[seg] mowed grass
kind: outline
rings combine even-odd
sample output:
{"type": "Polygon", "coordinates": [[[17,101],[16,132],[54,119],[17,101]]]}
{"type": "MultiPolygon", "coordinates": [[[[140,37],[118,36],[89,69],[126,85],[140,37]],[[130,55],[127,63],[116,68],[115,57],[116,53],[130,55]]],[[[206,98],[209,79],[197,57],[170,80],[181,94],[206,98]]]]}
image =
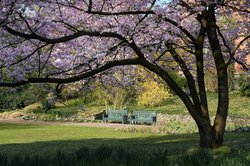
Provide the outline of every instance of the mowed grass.
{"type": "Polygon", "coordinates": [[[76,126],[48,125],[0,124],[0,165],[22,166],[57,165],[65,165],[69,166],[76,165],[101,165],[105,166],[128,165],[143,165],[147,166],[156,165],[207,165],[225,165],[238,166],[236,165],[246,166],[250,164],[250,133],[227,133],[225,137],[225,146],[219,149],[212,151],[199,149],[198,144],[198,134],[163,135],[148,133],[127,133],[114,129],[76,126]]]}
{"type": "MultiPolygon", "coordinates": [[[[119,130],[111,128],[100,128],[94,127],[74,126],[52,125],[41,125],[19,124],[0,124],[0,152],[10,154],[41,153],[52,153],[58,151],[72,151],[82,147],[96,148],[102,145],[111,146],[119,146],[136,149],[146,149],[149,151],[156,150],[164,150],[168,149],[171,153],[173,152],[178,154],[190,148],[198,147],[199,134],[193,134],[166,135],[149,133],[131,133],[123,132],[119,130]]],[[[227,133],[225,137],[225,145],[234,148],[242,149],[249,153],[250,149],[250,132],[244,133],[227,133]]]]}
{"type": "Polygon", "coordinates": [[[112,128],[105,128],[87,127],[77,126],[47,125],[14,124],[0,124],[0,152],[11,154],[20,154],[20,155],[29,153],[33,154],[36,153],[40,154],[45,153],[53,153],[59,150],[62,151],[73,151],[82,147],[96,148],[102,145],[111,146],[123,146],[131,148],[148,149],[149,151],[153,149],[163,150],[168,147],[183,149],[188,148],[186,147],[196,146],[197,144],[198,135],[169,135],[167,136],[148,133],[133,133],[123,132],[119,130],[112,128]]]}

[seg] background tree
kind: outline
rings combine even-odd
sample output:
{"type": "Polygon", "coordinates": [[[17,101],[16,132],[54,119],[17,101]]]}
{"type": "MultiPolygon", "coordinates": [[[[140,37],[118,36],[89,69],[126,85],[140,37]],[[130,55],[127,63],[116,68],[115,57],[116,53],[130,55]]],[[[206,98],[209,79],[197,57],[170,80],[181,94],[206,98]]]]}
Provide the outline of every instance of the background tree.
{"type": "Polygon", "coordinates": [[[129,65],[140,65],[160,76],[181,99],[198,126],[200,137],[200,146],[206,148],[216,148],[222,145],[228,111],[228,78],[227,69],[233,60],[241,64],[247,69],[248,66],[241,62],[239,58],[243,59],[249,49],[249,44],[241,50],[240,45],[247,43],[249,36],[249,4],[247,0],[218,2],[210,0],[175,0],[157,5],[156,0],[119,0],[115,1],[93,0],[56,0],[41,1],[37,0],[2,0],[0,7],[1,38],[0,43],[0,86],[14,87],[30,83],[44,82],[61,84],[73,82],[101,73],[112,68],[116,71],[120,66],[129,65]],[[211,64],[216,68],[218,93],[218,102],[217,113],[213,125],[210,121],[204,77],[204,69],[206,64],[211,64]],[[226,24],[221,27],[217,25],[217,19],[223,15],[227,17],[232,17],[237,14],[239,28],[232,30],[226,24]],[[170,74],[174,70],[180,70],[185,77],[189,88],[190,96],[177,84],[170,74]],[[240,41],[236,46],[234,41],[240,37],[240,41]],[[176,66],[172,67],[172,61],[175,61],[176,66]],[[166,56],[167,51],[171,56],[166,56]]]}

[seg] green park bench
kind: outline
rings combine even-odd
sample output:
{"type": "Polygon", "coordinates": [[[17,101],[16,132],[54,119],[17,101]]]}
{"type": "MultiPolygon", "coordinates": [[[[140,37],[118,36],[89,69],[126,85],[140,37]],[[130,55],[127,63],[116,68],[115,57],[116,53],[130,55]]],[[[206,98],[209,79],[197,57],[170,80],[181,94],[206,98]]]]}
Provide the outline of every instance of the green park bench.
{"type": "Polygon", "coordinates": [[[106,110],[102,117],[102,118],[104,122],[111,121],[121,122],[124,123],[122,124],[127,123],[128,117],[128,111],[126,110],[106,110]]]}
{"type": "Polygon", "coordinates": [[[132,115],[130,117],[130,123],[132,123],[137,124],[138,122],[141,123],[153,124],[156,123],[157,113],[154,111],[147,111],[139,110],[137,111],[133,111],[132,115]]]}

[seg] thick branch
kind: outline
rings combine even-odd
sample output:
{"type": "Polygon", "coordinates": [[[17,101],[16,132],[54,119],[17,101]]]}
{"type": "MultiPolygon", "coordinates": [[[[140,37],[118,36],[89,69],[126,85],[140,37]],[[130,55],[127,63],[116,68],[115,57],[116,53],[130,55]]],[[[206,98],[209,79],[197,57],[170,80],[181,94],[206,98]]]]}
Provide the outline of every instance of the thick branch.
{"type": "Polygon", "coordinates": [[[242,62],[241,62],[235,58],[235,54],[236,52],[245,41],[249,41],[248,40],[250,37],[250,35],[247,36],[240,41],[233,50],[230,54],[230,58],[228,62],[227,61],[227,66],[229,66],[230,65],[232,60],[233,60],[242,66],[245,70],[249,70],[249,68],[245,65],[247,64],[245,64],[242,62]]]}
{"type": "Polygon", "coordinates": [[[200,23],[201,23],[200,31],[197,40],[197,44],[195,49],[196,61],[196,68],[199,92],[200,99],[201,103],[201,107],[202,115],[207,118],[209,118],[208,108],[206,91],[204,77],[204,59],[203,55],[204,41],[206,34],[206,23],[203,22],[207,19],[206,16],[206,12],[202,12],[201,19],[200,23]]]}
{"type": "Polygon", "coordinates": [[[183,72],[188,83],[189,88],[191,96],[193,100],[194,106],[195,104],[196,110],[202,111],[200,109],[200,102],[197,91],[195,86],[195,82],[193,77],[188,68],[184,60],[183,60],[172,46],[168,46],[171,54],[172,54],[172,55],[174,59],[178,64],[183,72]]]}
{"type": "Polygon", "coordinates": [[[35,33],[31,33],[29,34],[23,33],[19,31],[15,30],[8,26],[5,26],[5,29],[10,33],[17,36],[27,39],[34,39],[42,41],[48,44],[53,44],[65,42],[75,39],[82,36],[88,36],[105,37],[110,37],[117,38],[123,41],[126,41],[126,38],[119,34],[114,32],[101,32],[93,31],[95,32],[90,31],[86,31],[82,30],[67,36],[55,38],[53,39],[44,37],[39,35],[35,33]]]}
{"type": "Polygon", "coordinates": [[[196,112],[194,106],[192,102],[189,98],[187,94],[181,89],[166,71],[159,66],[155,64],[151,63],[145,59],[141,61],[141,65],[145,67],[149,70],[155,73],[161,77],[171,88],[181,99],[185,105],[189,112],[196,122],[200,121],[201,120],[199,115],[200,114],[196,112]]]}
{"type": "Polygon", "coordinates": [[[27,78],[27,80],[18,82],[13,82],[15,83],[9,82],[0,82],[0,87],[15,87],[23,85],[29,83],[61,83],[59,84],[66,83],[70,83],[82,80],[82,79],[90,77],[97,74],[105,71],[111,68],[116,66],[133,65],[137,65],[139,64],[139,60],[137,59],[128,59],[126,60],[119,60],[110,62],[106,64],[101,67],[85,73],[80,75],[68,78],[27,78]]]}
{"type": "Polygon", "coordinates": [[[181,30],[194,44],[196,44],[196,40],[192,34],[186,29],[176,22],[175,21],[168,18],[163,18],[164,20],[170,23],[176,27],[177,28],[181,30]]]}
{"type": "Polygon", "coordinates": [[[215,8],[211,7],[208,12],[209,12],[207,31],[207,34],[211,48],[213,53],[213,57],[215,62],[217,74],[218,86],[218,102],[217,111],[213,127],[214,135],[215,140],[217,145],[220,146],[222,145],[224,131],[225,131],[226,120],[228,115],[229,96],[228,87],[228,80],[227,67],[225,62],[223,56],[219,40],[217,34],[217,28],[215,14],[215,8]]]}
{"type": "Polygon", "coordinates": [[[232,52],[233,56],[236,52],[240,47],[243,43],[249,39],[250,39],[250,34],[248,35],[239,42],[236,46],[232,52]]]}
{"type": "Polygon", "coordinates": [[[94,14],[106,16],[112,16],[127,15],[132,15],[147,14],[154,14],[154,11],[129,11],[115,12],[111,12],[95,11],[87,11],[87,13],[92,14],[94,14]]]}

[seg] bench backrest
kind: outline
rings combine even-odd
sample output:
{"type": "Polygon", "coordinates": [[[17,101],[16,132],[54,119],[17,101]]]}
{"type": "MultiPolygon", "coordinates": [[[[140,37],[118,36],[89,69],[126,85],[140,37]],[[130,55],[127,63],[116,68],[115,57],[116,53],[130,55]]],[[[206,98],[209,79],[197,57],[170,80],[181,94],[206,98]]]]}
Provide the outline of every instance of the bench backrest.
{"type": "Polygon", "coordinates": [[[107,110],[106,113],[107,114],[109,118],[122,118],[125,114],[127,116],[128,115],[128,111],[126,110],[107,110]]]}
{"type": "Polygon", "coordinates": [[[133,114],[131,115],[135,116],[136,121],[137,120],[148,121],[152,121],[152,117],[156,117],[157,115],[155,111],[133,111],[133,114]]]}

